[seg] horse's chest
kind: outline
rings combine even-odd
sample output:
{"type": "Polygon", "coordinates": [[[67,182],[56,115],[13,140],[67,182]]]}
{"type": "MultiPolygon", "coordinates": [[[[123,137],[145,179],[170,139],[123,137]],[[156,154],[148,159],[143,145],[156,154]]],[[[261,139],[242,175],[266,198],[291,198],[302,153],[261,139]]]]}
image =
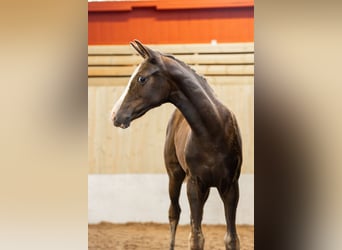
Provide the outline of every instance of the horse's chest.
{"type": "Polygon", "coordinates": [[[185,161],[188,168],[188,175],[201,176],[199,177],[207,178],[216,179],[226,175],[229,162],[228,156],[226,152],[222,152],[218,146],[214,145],[210,145],[192,144],[191,142],[186,145],[185,152],[185,161]]]}
{"type": "Polygon", "coordinates": [[[191,176],[197,176],[202,178],[200,179],[207,179],[208,182],[212,182],[213,180],[222,178],[222,177],[227,175],[227,171],[229,162],[229,158],[227,154],[227,150],[223,150],[223,146],[212,142],[199,140],[191,134],[191,130],[187,125],[178,130],[174,139],[177,157],[179,162],[186,173],[188,177],[191,176]]]}
{"type": "Polygon", "coordinates": [[[191,145],[185,148],[185,157],[186,163],[190,166],[203,165],[212,168],[216,166],[224,164],[225,160],[225,154],[217,150],[213,149],[209,149],[203,148],[203,149],[196,147],[192,147],[191,145]]]}

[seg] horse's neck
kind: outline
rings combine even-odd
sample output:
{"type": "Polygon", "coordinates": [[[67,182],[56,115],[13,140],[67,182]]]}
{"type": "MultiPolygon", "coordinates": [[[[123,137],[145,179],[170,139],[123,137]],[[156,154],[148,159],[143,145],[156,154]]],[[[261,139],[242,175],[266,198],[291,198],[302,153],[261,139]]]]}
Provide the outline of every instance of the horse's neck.
{"type": "Polygon", "coordinates": [[[219,135],[223,128],[222,111],[222,105],[214,95],[209,86],[206,82],[201,82],[202,80],[193,72],[187,72],[188,69],[184,69],[173,75],[175,86],[176,84],[177,89],[172,97],[172,101],[183,114],[193,131],[197,134],[203,136],[212,136],[219,135]]]}

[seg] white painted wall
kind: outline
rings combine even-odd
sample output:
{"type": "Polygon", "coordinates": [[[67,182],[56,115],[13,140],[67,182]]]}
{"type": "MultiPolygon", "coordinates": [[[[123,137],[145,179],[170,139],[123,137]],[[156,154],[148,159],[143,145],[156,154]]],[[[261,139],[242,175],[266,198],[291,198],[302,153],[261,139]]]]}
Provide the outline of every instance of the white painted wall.
{"type": "MultiPolygon", "coordinates": [[[[168,178],[166,174],[122,174],[108,175],[92,174],[88,176],[88,221],[90,224],[105,221],[115,223],[138,222],[147,222],[168,223],[168,210],[169,206],[168,185],[168,178]]],[[[240,198],[237,215],[237,224],[245,224],[254,225],[254,174],[242,174],[240,178],[240,198]]],[[[216,189],[212,188],[204,209],[203,223],[208,224],[225,224],[223,204],[216,189]]],[[[188,224],[190,220],[188,200],[186,194],[186,184],[184,183],[182,188],[182,192],[180,198],[180,204],[182,211],[180,220],[180,224],[188,224]]]]}

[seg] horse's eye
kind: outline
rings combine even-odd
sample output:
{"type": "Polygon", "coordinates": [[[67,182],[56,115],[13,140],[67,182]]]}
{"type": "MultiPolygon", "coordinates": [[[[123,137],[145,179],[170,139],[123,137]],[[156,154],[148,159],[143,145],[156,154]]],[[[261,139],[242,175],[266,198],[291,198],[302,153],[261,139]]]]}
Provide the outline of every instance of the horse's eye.
{"type": "Polygon", "coordinates": [[[142,84],[144,84],[146,81],[148,79],[142,76],[139,76],[138,78],[138,82],[142,84]]]}

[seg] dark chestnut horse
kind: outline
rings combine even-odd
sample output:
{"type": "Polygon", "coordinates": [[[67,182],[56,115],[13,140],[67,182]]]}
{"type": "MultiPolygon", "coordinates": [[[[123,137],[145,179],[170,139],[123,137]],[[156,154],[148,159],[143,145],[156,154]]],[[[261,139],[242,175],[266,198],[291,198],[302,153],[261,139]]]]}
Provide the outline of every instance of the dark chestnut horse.
{"type": "Polygon", "coordinates": [[[210,187],[216,187],[224,203],[227,231],[224,239],[226,250],[236,250],[240,248],[235,222],[236,212],[239,196],[239,190],[238,181],[240,174],[242,159],[241,139],[237,122],[234,116],[217,98],[205,79],[194,71],[187,65],[172,56],[155,51],[135,40],[131,45],[144,59],[134,72],[131,77],[125,91],[114,106],[111,114],[114,125],[123,128],[127,128],[133,120],[139,118],[151,109],[168,102],[174,104],[178,109],[173,114],[168,124],[164,154],[166,168],[169,178],[169,192],[171,203],[169,210],[169,218],[171,234],[170,249],[174,249],[175,243],[175,236],[180,214],[179,197],[182,184],[186,177],[187,187],[187,192],[191,213],[191,231],[189,239],[190,249],[202,250],[204,246],[204,239],[201,227],[203,208],[209,194],[210,187]]]}

